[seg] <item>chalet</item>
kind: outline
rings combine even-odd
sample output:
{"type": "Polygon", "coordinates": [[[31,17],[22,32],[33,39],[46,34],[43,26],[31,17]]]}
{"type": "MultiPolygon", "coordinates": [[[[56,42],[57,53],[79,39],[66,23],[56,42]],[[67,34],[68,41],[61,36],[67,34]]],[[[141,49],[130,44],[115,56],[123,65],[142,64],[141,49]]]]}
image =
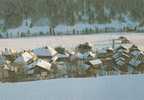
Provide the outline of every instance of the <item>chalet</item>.
{"type": "Polygon", "coordinates": [[[6,59],[11,60],[9,61],[14,61],[14,60],[16,56],[16,52],[17,54],[16,50],[12,49],[5,48],[5,49],[2,53],[2,55],[6,57],[6,59]]]}
{"type": "Polygon", "coordinates": [[[68,53],[60,54],[62,53],[57,53],[51,60],[51,62],[62,61],[67,61],[68,60],[70,55],[68,53]]]}
{"type": "Polygon", "coordinates": [[[16,73],[19,72],[24,72],[25,71],[25,67],[26,65],[31,63],[37,59],[36,55],[31,52],[25,52],[27,51],[23,52],[16,58],[12,64],[14,66],[15,66],[16,71],[15,69],[16,73]]]}
{"type": "Polygon", "coordinates": [[[101,59],[103,63],[103,65],[104,71],[105,71],[107,75],[112,75],[115,70],[113,68],[113,59],[111,58],[103,58],[105,59],[101,59]]]}
{"type": "Polygon", "coordinates": [[[42,48],[37,48],[32,50],[33,53],[40,58],[45,58],[50,59],[56,55],[57,53],[58,52],[54,49],[50,47],[46,47],[42,48]]]}
{"type": "Polygon", "coordinates": [[[31,64],[27,66],[27,70],[28,74],[36,78],[37,79],[44,79],[48,78],[48,76],[50,73],[51,68],[51,64],[48,62],[41,59],[38,59],[38,60],[31,64]]]}
{"type": "Polygon", "coordinates": [[[138,56],[140,55],[141,51],[136,45],[132,45],[129,50],[130,54],[131,57],[138,56]]]}
{"type": "Polygon", "coordinates": [[[90,65],[90,66],[87,71],[87,74],[91,76],[101,75],[99,74],[101,74],[101,70],[103,66],[103,62],[99,59],[95,59],[97,60],[91,60],[86,64],[90,65]]]}
{"type": "Polygon", "coordinates": [[[34,62],[32,61],[37,59],[36,58],[35,54],[31,53],[33,52],[28,53],[30,52],[25,52],[23,53],[19,56],[18,56],[14,62],[18,64],[23,64],[21,65],[26,64],[28,64],[34,62]]]}
{"type": "Polygon", "coordinates": [[[130,59],[127,49],[122,46],[120,46],[114,51],[113,58],[114,67],[117,67],[115,68],[119,70],[123,73],[128,72],[128,67],[129,57],[130,59]]]}
{"type": "Polygon", "coordinates": [[[113,56],[113,49],[111,48],[103,48],[99,50],[97,50],[97,57],[100,58],[107,58],[108,56],[108,58],[113,56]]]}
{"type": "Polygon", "coordinates": [[[125,44],[126,43],[130,43],[130,42],[126,37],[122,36],[121,36],[117,39],[121,40],[121,43],[125,44]]]}
{"type": "Polygon", "coordinates": [[[11,66],[7,64],[2,64],[4,65],[0,66],[0,81],[14,81],[15,79],[15,73],[12,67],[13,66],[11,66]]]}
{"type": "Polygon", "coordinates": [[[78,52],[76,55],[78,59],[83,60],[91,60],[95,58],[96,57],[95,53],[91,52],[87,52],[83,53],[78,52]]]}
{"type": "Polygon", "coordinates": [[[83,53],[87,52],[92,51],[92,44],[91,44],[87,42],[86,43],[78,45],[78,47],[76,47],[76,51],[82,53],[83,53]]]}
{"type": "Polygon", "coordinates": [[[143,74],[144,70],[144,53],[141,52],[139,55],[135,56],[133,56],[129,62],[129,68],[130,66],[132,70],[133,68],[134,73],[135,71],[138,72],[142,72],[143,74]]]}
{"type": "Polygon", "coordinates": [[[52,66],[54,76],[53,74],[53,76],[58,77],[66,77],[67,75],[67,64],[66,66],[65,62],[56,62],[58,63],[53,63],[52,66]]]}

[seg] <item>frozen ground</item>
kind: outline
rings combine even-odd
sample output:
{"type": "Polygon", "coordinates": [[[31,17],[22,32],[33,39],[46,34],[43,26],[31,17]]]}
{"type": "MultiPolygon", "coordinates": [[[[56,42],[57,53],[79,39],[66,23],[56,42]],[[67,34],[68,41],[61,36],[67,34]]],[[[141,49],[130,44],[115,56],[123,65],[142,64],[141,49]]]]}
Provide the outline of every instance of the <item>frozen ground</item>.
{"type": "Polygon", "coordinates": [[[143,88],[144,80],[144,75],[131,75],[129,76],[117,76],[101,77],[95,78],[75,79],[62,79],[43,81],[30,82],[22,83],[10,83],[0,84],[0,100],[144,100],[144,86],[143,88]]]}
{"type": "Polygon", "coordinates": [[[72,48],[76,46],[81,43],[88,42],[89,42],[97,46],[102,45],[100,46],[104,46],[104,44],[108,44],[111,43],[111,40],[120,36],[125,36],[133,43],[137,45],[142,48],[144,47],[144,33],[118,33],[102,33],[104,34],[87,35],[83,35],[67,36],[53,36],[37,37],[24,38],[10,39],[0,39],[0,50],[3,50],[5,48],[14,48],[18,50],[27,49],[29,49],[37,47],[41,47],[46,45],[54,47],[57,46],[62,46],[68,48],[72,48]]]}

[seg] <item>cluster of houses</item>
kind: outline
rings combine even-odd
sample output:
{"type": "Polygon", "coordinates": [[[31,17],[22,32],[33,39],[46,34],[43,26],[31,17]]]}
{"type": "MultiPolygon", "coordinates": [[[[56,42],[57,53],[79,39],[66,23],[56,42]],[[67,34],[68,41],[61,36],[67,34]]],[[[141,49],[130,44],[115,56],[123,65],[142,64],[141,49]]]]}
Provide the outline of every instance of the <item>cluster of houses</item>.
{"type": "Polygon", "coordinates": [[[7,48],[1,52],[0,57],[0,81],[22,81],[50,79],[56,78],[67,77],[91,77],[103,75],[124,74],[132,74],[143,73],[144,71],[144,51],[139,49],[136,45],[133,45],[129,48],[125,48],[124,46],[120,46],[114,49],[112,48],[108,48],[102,51],[100,50],[93,50],[93,46],[89,43],[85,43],[77,46],[74,51],[66,50],[65,48],[61,47],[52,48],[48,46],[39,48],[35,48],[31,50],[27,50],[19,52],[13,49],[9,49],[7,48]]]}

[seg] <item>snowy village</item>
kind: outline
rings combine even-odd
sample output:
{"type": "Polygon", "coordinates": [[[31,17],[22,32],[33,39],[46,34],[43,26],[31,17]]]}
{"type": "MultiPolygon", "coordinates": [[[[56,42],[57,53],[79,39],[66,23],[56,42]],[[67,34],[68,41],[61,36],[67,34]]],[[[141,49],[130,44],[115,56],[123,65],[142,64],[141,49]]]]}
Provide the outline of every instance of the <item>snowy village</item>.
{"type": "Polygon", "coordinates": [[[95,46],[87,42],[85,43],[80,44],[77,46],[72,50],[67,50],[67,48],[61,47],[57,47],[53,48],[49,46],[39,47],[40,48],[35,48],[28,50],[18,51],[14,49],[10,48],[5,48],[2,52],[1,50],[0,61],[0,81],[5,82],[14,82],[25,81],[44,80],[60,78],[72,78],[91,77],[106,76],[115,75],[136,74],[140,74],[144,73],[144,50],[140,49],[137,45],[133,44],[129,46],[125,46],[124,44],[128,44],[131,42],[125,37],[122,36],[115,40],[119,40],[120,44],[116,47],[113,39],[113,42],[112,47],[105,48],[98,50],[93,48],[95,46]]]}
{"type": "Polygon", "coordinates": [[[144,0],[0,0],[0,100],[144,100],[144,26],[144,0]]]}

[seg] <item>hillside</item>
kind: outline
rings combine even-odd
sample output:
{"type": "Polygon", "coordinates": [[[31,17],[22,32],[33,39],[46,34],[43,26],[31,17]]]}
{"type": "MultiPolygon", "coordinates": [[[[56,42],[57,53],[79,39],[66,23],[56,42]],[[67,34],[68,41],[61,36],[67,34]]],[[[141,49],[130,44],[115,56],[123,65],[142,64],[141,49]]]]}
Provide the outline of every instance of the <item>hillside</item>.
{"type": "Polygon", "coordinates": [[[44,35],[72,34],[87,34],[91,33],[108,32],[135,31],[139,32],[143,32],[144,30],[143,25],[144,27],[144,18],[143,20],[144,12],[144,0],[19,0],[0,0],[0,32],[5,34],[7,36],[0,35],[0,37],[11,37],[14,33],[17,34],[17,37],[32,36],[37,34],[44,35]],[[21,34],[21,33],[25,33],[26,34],[21,34]]]}
{"type": "Polygon", "coordinates": [[[104,77],[92,78],[88,78],[78,79],[80,78],[74,79],[76,78],[68,79],[60,79],[56,80],[40,81],[33,82],[19,83],[10,83],[0,84],[0,100],[143,100],[144,98],[144,94],[143,96],[144,91],[143,84],[144,84],[144,80],[143,79],[144,75],[132,75],[128,76],[114,76],[108,77],[110,76],[104,77]]]}

